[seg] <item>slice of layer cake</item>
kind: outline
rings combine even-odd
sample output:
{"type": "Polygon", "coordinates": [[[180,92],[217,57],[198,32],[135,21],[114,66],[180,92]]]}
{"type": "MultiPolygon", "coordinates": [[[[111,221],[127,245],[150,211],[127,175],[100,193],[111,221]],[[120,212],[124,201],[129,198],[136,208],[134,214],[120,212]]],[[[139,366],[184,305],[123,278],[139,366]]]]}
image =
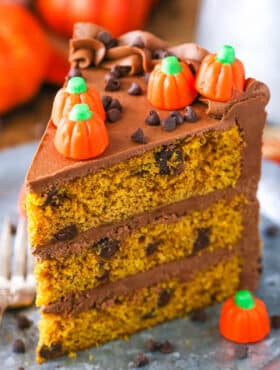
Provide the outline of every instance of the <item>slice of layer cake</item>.
{"type": "Polygon", "coordinates": [[[185,44],[174,47],[146,32],[135,31],[113,40],[106,31],[92,24],[77,24],[71,44],[70,57],[73,68],[65,86],[57,95],[51,120],[36,153],[26,178],[28,223],[31,246],[36,259],[37,291],[37,304],[42,306],[42,317],[39,326],[38,362],[127,335],[167,320],[184,315],[191,311],[223,300],[240,288],[255,289],[258,281],[260,262],[260,243],[258,233],[258,205],[256,194],[260,173],[262,132],[266,117],[265,108],[269,98],[269,91],[265,85],[253,79],[244,79],[241,66],[228,45],[211,62],[212,54],[194,44],[185,44]],[[147,72],[152,72],[147,83],[147,72]]]}

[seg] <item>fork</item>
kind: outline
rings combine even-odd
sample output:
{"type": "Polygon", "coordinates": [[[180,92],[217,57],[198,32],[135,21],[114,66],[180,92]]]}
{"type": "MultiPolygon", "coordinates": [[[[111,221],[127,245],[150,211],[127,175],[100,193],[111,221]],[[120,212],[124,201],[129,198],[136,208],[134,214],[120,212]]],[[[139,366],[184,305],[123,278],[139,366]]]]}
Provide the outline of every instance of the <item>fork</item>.
{"type": "Polygon", "coordinates": [[[4,311],[9,307],[19,307],[31,305],[35,296],[35,278],[33,272],[33,257],[32,257],[27,238],[27,234],[26,223],[24,219],[20,218],[17,228],[14,243],[12,243],[12,235],[11,224],[7,217],[4,221],[3,228],[0,237],[0,324],[4,311]]]}

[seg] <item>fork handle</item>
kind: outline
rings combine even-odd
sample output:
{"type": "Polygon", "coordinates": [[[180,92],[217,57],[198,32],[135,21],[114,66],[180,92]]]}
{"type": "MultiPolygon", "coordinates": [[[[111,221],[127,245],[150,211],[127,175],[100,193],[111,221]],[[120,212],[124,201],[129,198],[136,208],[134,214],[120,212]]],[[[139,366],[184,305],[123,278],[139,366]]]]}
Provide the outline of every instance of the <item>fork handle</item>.
{"type": "Polygon", "coordinates": [[[4,304],[0,303],[0,323],[1,325],[2,318],[5,311],[7,307],[7,304],[4,304]]]}

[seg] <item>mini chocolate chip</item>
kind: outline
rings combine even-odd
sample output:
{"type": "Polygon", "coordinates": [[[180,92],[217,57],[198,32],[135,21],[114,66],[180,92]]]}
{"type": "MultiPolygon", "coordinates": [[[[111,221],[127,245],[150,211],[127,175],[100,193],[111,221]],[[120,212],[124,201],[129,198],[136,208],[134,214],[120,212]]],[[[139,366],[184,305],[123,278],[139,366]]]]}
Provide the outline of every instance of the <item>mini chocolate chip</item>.
{"type": "Polygon", "coordinates": [[[183,154],[181,148],[169,147],[163,146],[162,150],[158,152],[157,151],[154,155],[156,161],[159,166],[159,171],[160,175],[177,175],[181,173],[184,169],[184,163],[183,154]]]}
{"type": "Polygon", "coordinates": [[[240,360],[246,359],[248,356],[248,346],[240,344],[236,345],[234,353],[235,358],[239,359],[240,360]]]}
{"type": "Polygon", "coordinates": [[[115,74],[111,72],[109,72],[104,75],[104,79],[105,83],[109,83],[107,82],[111,79],[118,79],[119,77],[115,74]]]}
{"type": "Polygon", "coordinates": [[[278,227],[275,225],[271,225],[267,227],[266,227],[265,231],[265,235],[272,238],[276,237],[279,232],[279,227],[278,227]]]}
{"type": "Polygon", "coordinates": [[[131,69],[131,67],[130,66],[114,65],[111,69],[110,71],[118,77],[116,78],[119,78],[127,76],[131,69]]]}
{"type": "Polygon", "coordinates": [[[145,320],[150,319],[155,317],[155,316],[154,312],[149,312],[145,314],[140,318],[143,320],[145,320]]]}
{"type": "Polygon", "coordinates": [[[171,53],[164,49],[157,49],[152,52],[152,59],[162,59],[168,56],[173,55],[171,53]]]}
{"type": "Polygon", "coordinates": [[[146,84],[147,83],[149,82],[150,74],[148,71],[147,73],[145,73],[142,77],[142,78],[146,84]]]}
{"type": "Polygon", "coordinates": [[[103,43],[107,49],[111,48],[118,45],[117,39],[113,38],[112,38],[111,34],[107,31],[99,31],[97,35],[97,39],[103,43]]]}
{"type": "Polygon", "coordinates": [[[131,140],[136,143],[143,144],[147,143],[147,139],[145,138],[143,130],[140,128],[138,128],[131,136],[131,140]]]}
{"type": "Polygon", "coordinates": [[[145,342],[145,348],[150,352],[154,352],[159,351],[162,344],[161,342],[156,341],[152,339],[150,339],[145,342]]]}
{"type": "Polygon", "coordinates": [[[159,350],[162,354],[168,354],[173,352],[174,350],[174,346],[167,340],[162,343],[161,344],[159,350]]]}
{"type": "Polygon", "coordinates": [[[11,223],[10,226],[10,231],[12,235],[15,235],[17,230],[17,226],[15,224],[11,223]]]}
{"type": "Polygon", "coordinates": [[[101,239],[93,246],[98,248],[100,256],[105,259],[108,259],[114,256],[115,254],[119,249],[119,241],[115,239],[110,239],[107,237],[101,239]]]}
{"type": "Polygon", "coordinates": [[[146,366],[150,361],[148,357],[143,353],[139,353],[135,356],[134,361],[134,366],[137,367],[137,368],[146,366]]]}
{"type": "Polygon", "coordinates": [[[102,103],[105,111],[107,111],[112,101],[112,97],[108,95],[105,95],[101,97],[102,103]]]}
{"type": "Polygon", "coordinates": [[[111,271],[106,270],[104,271],[103,271],[101,275],[96,277],[96,279],[100,282],[107,282],[109,280],[110,272],[111,271]]]}
{"type": "Polygon", "coordinates": [[[64,241],[71,240],[78,234],[78,230],[76,225],[74,224],[67,226],[57,232],[54,236],[56,240],[60,241],[64,241]]]}
{"type": "Polygon", "coordinates": [[[62,347],[61,343],[53,343],[49,348],[47,345],[43,345],[40,349],[39,352],[39,356],[43,358],[48,360],[56,357],[62,354],[62,347]]]}
{"type": "Polygon", "coordinates": [[[166,131],[170,132],[176,129],[176,118],[173,116],[170,116],[166,117],[166,118],[162,120],[161,124],[163,129],[166,131]]]}
{"type": "Polygon", "coordinates": [[[117,121],[121,118],[121,113],[119,109],[113,108],[114,109],[110,109],[106,112],[106,116],[107,122],[112,123],[116,122],[117,121]]]}
{"type": "Polygon", "coordinates": [[[155,110],[150,110],[148,115],[145,120],[145,121],[148,125],[155,126],[161,125],[160,124],[160,118],[158,114],[155,110]]]}
{"type": "Polygon", "coordinates": [[[168,289],[164,289],[160,292],[158,300],[158,307],[162,307],[167,305],[170,301],[172,296],[172,290],[168,289]]]}
{"type": "Polygon", "coordinates": [[[25,353],[26,351],[25,345],[23,341],[24,340],[18,339],[16,339],[13,344],[12,349],[13,352],[19,354],[25,353]]]}
{"type": "Polygon", "coordinates": [[[188,122],[192,123],[197,121],[198,119],[197,113],[195,111],[191,106],[186,106],[185,108],[184,119],[187,123],[188,122]]]}
{"type": "Polygon", "coordinates": [[[121,87],[120,81],[118,79],[111,77],[113,78],[108,79],[108,80],[105,86],[105,91],[116,91],[120,90],[120,85],[121,87]]]}
{"type": "Polygon", "coordinates": [[[132,82],[132,83],[128,90],[128,94],[131,95],[136,96],[141,95],[143,91],[142,90],[141,86],[136,82],[132,82]]]}
{"type": "Polygon", "coordinates": [[[67,80],[71,79],[73,77],[78,77],[82,76],[82,74],[80,70],[80,69],[74,67],[70,69],[67,76],[67,80]]]}
{"type": "Polygon", "coordinates": [[[149,243],[146,248],[146,256],[149,256],[156,252],[158,248],[158,245],[161,243],[158,241],[154,241],[156,242],[149,243]]]}
{"type": "Polygon", "coordinates": [[[26,316],[22,314],[18,314],[16,318],[17,322],[17,327],[22,330],[30,328],[33,322],[26,316]]]}
{"type": "Polygon", "coordinates": [[[145,47],[144,41],[143,40],[141,36],[137,36],[133,41],[132,45],[130,46],[141,48],[141,49],[145,47]]]}
{"type": "Polygon", "coordinates": [[[190,316],[191,321],[200,322],[205,322],[207,319],[207,315],[205,311],[206,310],[201,309],[197,309],[193,311],[190,316]]]}
{"type": "Polygon", "coordinates": [[[172,111],[170,114],[171,117],[175,117],[176,121],[176,125],[180,125],[184,122],[184,118],[180,112],[176,111],[172,111]]]}
{"type": "Polygon", "coordinates": [[[274,329],[280,329],[280,315],[272,315],[270,318],[271,323],[271,327],[274,329]]]}
{"type": "Polygon", "coordinates": [[[198,230],[198,235],[195,241],[193,246],[193,250],[192,254],[194,254],[201,250],[205,248],[209,245],[210,241],[210,228],[201,228],[199,229],[198,230]]]}
{"type": "Polygon", "coordinates": [[[43,207],[49,206],[54,207],[59,207],[61,204],[65,199],[70,199],[70,197],[65,193],[58,193],[57,189],[56,188],[52,188],[47,194],[46,200],[45,201],[42,206],[43,207]]]}
{"type": "Polygon", "coordinates": [[[118,99],[112,99],[112,100],[109,107],[110,109],[115,108],[119,110],[120,111],[122,111],[122,107],[123,108],[118,99]]]}

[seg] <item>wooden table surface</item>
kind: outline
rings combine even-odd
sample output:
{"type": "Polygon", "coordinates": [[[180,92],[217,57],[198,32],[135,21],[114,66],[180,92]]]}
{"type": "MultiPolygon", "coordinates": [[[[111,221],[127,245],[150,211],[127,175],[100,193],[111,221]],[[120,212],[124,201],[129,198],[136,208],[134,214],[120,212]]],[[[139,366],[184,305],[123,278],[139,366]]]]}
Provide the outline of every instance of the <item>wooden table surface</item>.
{"type": "MultiPolygon", "coordinates": [[[[18,108],[1,118],[0,125],[0,149],[31,141],[40,138],[40,137],[49,118],[53,99],[58,87],[44,85],[33,100],[24,106],[18,108]]],[[[184,41],[190,41],[194,40],[196,21],[199,8],[199,0],[162,0],[160,4],[151,16],[147,25],[146,29],[175,44],[184,41]]],[[[64,44],[67,45],[67,40],[64,44]]]]}

